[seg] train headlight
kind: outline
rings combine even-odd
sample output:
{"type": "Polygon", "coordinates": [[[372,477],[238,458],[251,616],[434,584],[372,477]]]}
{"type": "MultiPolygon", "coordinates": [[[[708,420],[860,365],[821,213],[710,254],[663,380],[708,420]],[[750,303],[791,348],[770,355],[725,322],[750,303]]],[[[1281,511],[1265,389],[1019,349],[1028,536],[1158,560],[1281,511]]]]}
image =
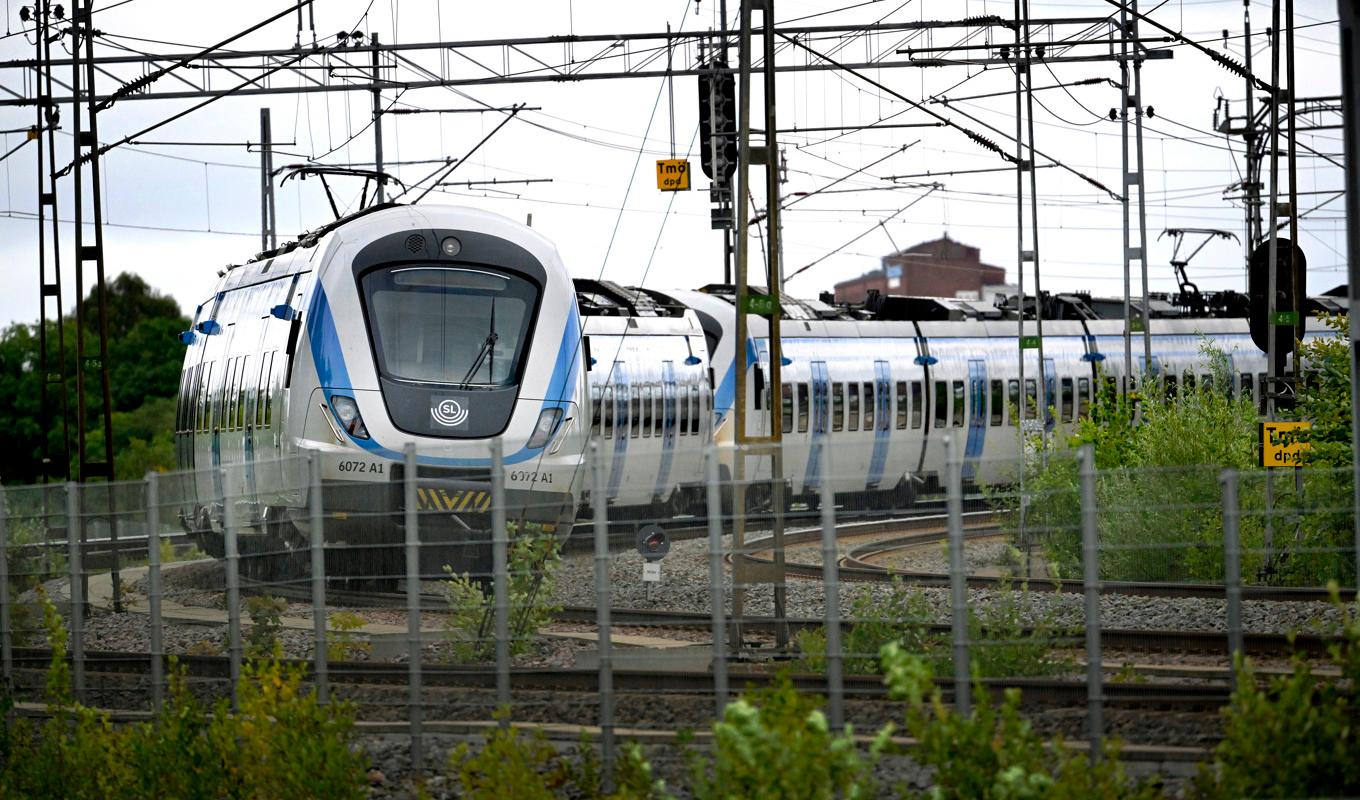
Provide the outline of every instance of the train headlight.
{"type": "Polygon", "coordinates": [[[358,439],[369,439],[370,437],[356,403],[353,398],[334,394],[331,399],[331,405],[334,413],[342,428],[352,436],[358,439]]]}
{"type": "Polygon", "coordinates": [[[556,429],[563,413],[562,408],[544,408],[540,414],[532,434],[527,443],[528,448],[538,449],[547,445],[556,429]]]}

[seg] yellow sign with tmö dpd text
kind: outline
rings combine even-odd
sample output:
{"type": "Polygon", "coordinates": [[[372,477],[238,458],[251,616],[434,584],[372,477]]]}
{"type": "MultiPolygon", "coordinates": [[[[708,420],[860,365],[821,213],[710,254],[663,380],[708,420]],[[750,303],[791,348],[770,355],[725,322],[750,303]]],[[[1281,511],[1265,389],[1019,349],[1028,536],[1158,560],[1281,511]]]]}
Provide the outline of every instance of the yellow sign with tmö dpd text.
{"type": "Polygon", "coordinates": [[[657,188],[662,191],[688,191],[690,187],[690,168],[689,161],[685,159],[662,159],[657,161],[657,188]]]}
{"type": "Polygon", "coordinates": [[[1283,421],[1275,422],[1268,421],[1260,423],[1260,443],[1262,466],[1266,468],[1291,467],[1302,466],[1309,449],[1309,443],[1302,434],[1311,429],[1311,423],[1304,421],[1283,421]]]}

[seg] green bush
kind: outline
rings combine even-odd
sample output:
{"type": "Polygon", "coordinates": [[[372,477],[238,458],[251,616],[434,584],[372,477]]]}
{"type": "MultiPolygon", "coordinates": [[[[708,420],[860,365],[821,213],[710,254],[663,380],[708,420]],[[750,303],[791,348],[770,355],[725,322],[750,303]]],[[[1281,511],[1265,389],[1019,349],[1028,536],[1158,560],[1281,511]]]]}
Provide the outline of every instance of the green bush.
{"type": "MultiPolygon", "coordinates": [[[[982,677],[1040,676],[1054,674],[1070,667],[1071,660],[1060,656],[1053,650],[1057,641],[1074,632],[1059,624],[1056,610],[1033,608],[1026,584],[1018,590],[1003,581],[987,603],[972,603],[968,609],[971,671],[982,677]]],[[[938,665],[941,670],[952,669],[952,639],[948,633],[933,631],[934,610],[922,591],[894,579],[885,597],[868,592],[852,598],[845,618],[852,621],[843,635],[844,671],[849,674],[876,674],[880,667],[879,653],[884,645],[894,643],[906,651],[938,665]]],[[[823,672],[826,665],[826,635],[820,627],[801,630],[794,639],[800,655],[797,667],[808,672],[823,672]]]]}
{"type": "MultiPolygon", "coordinates": [[[[528,651],[532,644],[532,635],[550,621],[559,608],[549,600],[553,595],[560,558],[556,536],[534,523],[523,523],[511,530],[511,539],[507,553],[507,580],[510,627],[510,653],[517,656],[528,651]]],[[[458,575],[446,564],[443,589],[448,610],[444,625],[452,661],[465,662],[490,658],[494,651],[494,639],[489,635],[495,609],[490,587],[466,574],[458,575]]]]}
{"type": "Polygon", "coordinates": [[[999,706],[994,705],[986,688],[978,685],[973,710],[966,718],[944,705],[928,664],[891,642],[882,649],[883,670],[891,699],[906,702],[905,728],[919,743],[909,754],[912,758],[934,770],[932,787],[922,796],[934,800],[1062,800],[1097,797],[1107,800],[1149,800],[1160,796],[1158,785],[1133,782],[1124,772],[1115,742],[1107,745],[1101,759],[1092,764],[1085,755],[1064,748],[1060,739],[1050,742],[1043,740],[1020,715],[1018,690],[1008,690],[999,706]]]}
{"type": "Polygon", "coordinates": [[[366,796],[365,759],[352,745],[354,710],[345,703],[320,706],[314,693],[302,690],[302,671],[271,660],[248,664],[238,685],[239,711],[233,714],[225,700],[208,710],[190,694],[184,673],[172,664],[169,697],[164,709],[147,723],[114,728],[105,714],[72,702],[65,627],[54,605],[43,596],[44,616],[52,655],[46,686],[48,719],[39,726],[19,719],[0,738],[0,797],[136,800],[140,798],[290,800],[317,797],[356,799],[366,796]]]}
{"type": "MultiPolygon", "coordinates": [[[[575,762],[553,747],[541,731],[523,732],[512,726],[497,726],[488,730],[480,747],[475,750],[466,743],[461,744],[450,754],[450,765],[460,797],[476,800],[549,800],[560,797],[587,798],[591,800],[647,800],[666,797],[663,784],[651,778],[651,769],[636,743],[628,742],[620,746],[614,776],[615,790],[607,794],[604,790],[599,759],[591,742],[583,736],[575,762]]],[[[497,721],[507,720],[509,711],[502,709],[493,715],[497,721]]]]}
{"type": "Polygon", "coordinates": [[[1203,800],[1244,798],[1340,797],[1360,795],[1360,704],[1355,693],[1360,684],[1360,603],[1343,606],[1333,583],[1333,603],[1342,610],[1342,642],[1331,646],[1327,662],[1341,671],[1339,681],[1315,676],[1311,662],[1296,656],[1292,673],[1271,678],[1264,687],[1259,684],[1249,659],[1238,663],[1238,687],[1225,711],[1225,737],[1215,750],[1214,763],[1202,766],[1194,785],[1194,796],[1203,800]]]}
{"type": "MultiPolygon", "coordinates": [[[[1043,460],[1031,454],[1025,465],[1025,497],[993,491],[993,503],[1005,525],[1020,537],[1020,505],[1024,501],[1026,539],[1039,538],[1060,575],[1081,575],[1081,511],[1076,449],[1090,444],[1095,454],[1101,577],[1107,580],[1219,582],[1224,577],[1221,472],[1225,467],[1241,471],[1239,494],[1243,577],[1250,581],[1319,586],[1331,578],[1349,583],[1354,577],[1349,471],[1314,468],[1303,473],[1303,492],[1296,492],[1292,476],[1277,476],[1273,490],[1274,552],[1265,554],[1265,475],[1257,470],[1258,413],[1255,401],[1222,391],[1234,379],[1228,355],[1206,341],[1202,349],[1211,362],[1212,382],[1180,386],[1178,397],[1169,397],[1161,380],[1146,380],[1140,397],[1123,397],[1104,382],[1089,416],[1043,460]]],[[[1330,421],[1319,425],[1317,456],[1349,459],[1349,433],[1336,418],[1343,404],[1349,426],[1349,382],[1342,389],[1336,359],[1337,342],[1332,337],[1309,344],[1325,368],[1300,390],[1300,414],[1330,421]]],[[[1314,461],[1321,466],[1335,466],[1335,461],[1314,461]]]]}
{"type": "Polygon", "coordinates": [[[247,614],[251,621],[245,651],[248,658],[260,658],[279,657],[282,652],[282,645],[279,637],[282,630],[282,614],[287,608],[287,600],[267,595],[258,595],[247,598],[246,605],[247,614]]]}
{"type": "Polygon", "coordinates": [[[784,674],[771,687],[750,692],[726,707],[723,720],[715,724],[711,756],[690,753],[690,793],[696,800],[778,798],[786,800],[872,797],[872,769],[887,737],[876,740],[866,753],[861,753],[848,726],[844,734],[831,733],[816,700],[799,693],[784,674]]]}

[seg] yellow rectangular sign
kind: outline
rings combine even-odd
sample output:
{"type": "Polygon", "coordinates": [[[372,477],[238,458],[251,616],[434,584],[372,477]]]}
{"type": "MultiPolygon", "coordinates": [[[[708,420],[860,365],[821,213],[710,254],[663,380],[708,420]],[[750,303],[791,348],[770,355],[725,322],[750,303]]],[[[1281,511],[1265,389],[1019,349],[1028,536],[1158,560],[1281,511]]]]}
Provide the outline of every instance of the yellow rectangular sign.
{"type": "Polygon", "coordinates": [[[1270,468],[1302,466],[1309,449],[1309,444],[1300,434],[1311,429],[1311,423],[1304,421],[1267,421],[1260,424],[1260,447],[1263,467],[1270,468]]]}
{"type": "Polygon", "coordinates": [[[690,169],[688,159],[663,159],[657,161],[657,188],[662,191],[688,191],[690,187],[690,169]]]}

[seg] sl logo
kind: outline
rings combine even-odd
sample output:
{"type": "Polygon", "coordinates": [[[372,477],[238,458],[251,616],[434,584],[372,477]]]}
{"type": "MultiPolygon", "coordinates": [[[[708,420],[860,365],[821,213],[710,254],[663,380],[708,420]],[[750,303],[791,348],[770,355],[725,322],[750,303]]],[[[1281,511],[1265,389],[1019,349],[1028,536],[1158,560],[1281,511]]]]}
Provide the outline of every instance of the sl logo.
{"type": "Polygon", "coordinates": [[[454,427],[464,424],[468,419],[469,411],[459,399],[447,398],[437,402],[431,409],[431,415],[434,421],[440,425],[447,427],[454,427]]]}

